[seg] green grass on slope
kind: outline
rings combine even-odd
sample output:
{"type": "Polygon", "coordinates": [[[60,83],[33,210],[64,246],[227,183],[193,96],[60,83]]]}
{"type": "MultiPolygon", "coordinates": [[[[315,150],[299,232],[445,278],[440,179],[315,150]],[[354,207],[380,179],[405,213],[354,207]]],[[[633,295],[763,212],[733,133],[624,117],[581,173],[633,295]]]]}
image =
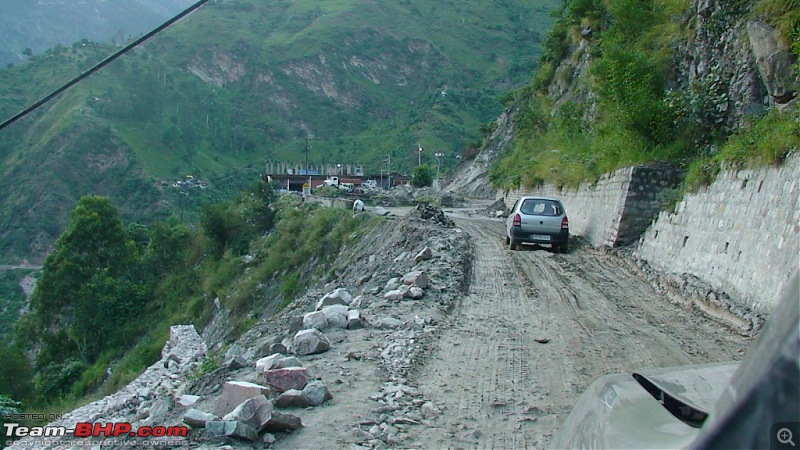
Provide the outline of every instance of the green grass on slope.
{"type": "MultiPolygon", "coordinates": [[[[713,94],[699,85],[679,91],[669,91],[669,81],[672,74],[673,50],[691,35],[687,0],[572,0],[566,2],[552,31],[545,41],[541,67],[528,86],[517,91],[515,100],[521,105],[516,136],[511,149],[492,170],[490,177],[496,186],[511,189],[547,182],[573,186],[624,166],[665,160],[689,169],[686,184],[691,188],[710,181],[723,164],[738,166],[779,161],[797,146],[797,114],[772,114],[763,118],[750,118],[752,125],[727,139],[732,131],[720,126],[719,113],[713,94]],[[557,82],[571,82],[591,93],[585,100],[556,103],[546,89],[557,82]],[[555,69],[559,64],[586,56],[592,57],[584,79],[572,80],[572,70],[555,69]],[[590,26],[594,32],[585,47],[587,54],[577,52],[575,44],[581,40],[581,31],[590,26]]],[[[796,14],[785,10],[791,1],[763,0],[755,11],[766,11],[764,4],[777,5],[783,19],[796,14]]],[[[725,11],[736,11],[744,17],[746,2],[739,1],[725,11]]]]}

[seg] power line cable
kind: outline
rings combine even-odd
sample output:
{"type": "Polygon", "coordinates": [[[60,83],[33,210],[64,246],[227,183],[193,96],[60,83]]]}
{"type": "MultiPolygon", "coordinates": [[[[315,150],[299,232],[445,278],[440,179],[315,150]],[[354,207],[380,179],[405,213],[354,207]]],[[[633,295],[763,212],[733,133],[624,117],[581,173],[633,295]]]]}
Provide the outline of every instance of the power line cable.
{"type": "Polygon", "coordinates": [[[82,80],[86,78],[129,51],[152,37],[209,1],[210,0],[200,0],[195,3],[164,23],[128,45],[106,58],[60,87],[51,93],[0,124],[0,130],[15,122],[40,107],[82,80]]]}

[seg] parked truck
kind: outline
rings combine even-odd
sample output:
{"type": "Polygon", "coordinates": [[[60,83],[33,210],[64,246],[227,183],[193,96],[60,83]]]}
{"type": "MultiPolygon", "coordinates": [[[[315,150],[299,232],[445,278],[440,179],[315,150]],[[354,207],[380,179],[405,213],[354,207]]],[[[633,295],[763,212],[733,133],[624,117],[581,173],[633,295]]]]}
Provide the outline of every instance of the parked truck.
{"type": "Polygon", "coordinates": [[[357,186],[361,186],[361,180],[357,178],[341,178],[337,176],[330,176],[323,181],[323,186],[330,186],[338,188],[344,188],[349,191],[351,191],[357,186]]]}

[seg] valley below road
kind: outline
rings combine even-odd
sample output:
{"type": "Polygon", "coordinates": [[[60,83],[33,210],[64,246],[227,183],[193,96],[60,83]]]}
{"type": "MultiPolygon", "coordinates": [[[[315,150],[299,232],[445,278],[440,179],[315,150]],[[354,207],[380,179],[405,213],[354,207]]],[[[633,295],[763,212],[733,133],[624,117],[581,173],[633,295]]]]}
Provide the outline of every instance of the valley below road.
{"type": "Polygon", "coordinates": [[[358,362],[345,357],[331,364],[330,357],[308,360],[307,366],[323,379],[332,380],[333,404],[301,414],[305,428],[275,442],[274,448],[326,448],[332,446],[358,448],[546,448],[584,390],[594,379],[608,374],[662,367],[740,360],[751,339],[694,309],[676,294],[661,291],[644,278],[634,262],[611,251],[593,248],[576,239],[567,255],[541,247],[512,251],[504,243],[504,222],[447,209],[457,228],[469,235],[474,249],[468,291],[459,295],[448,314],[437,316],[424,306],[401,302],[388,309],[397,317],[432,314],[438,329],[430,339],[410,344],[422,347],[419,363],[402,378],[381,379],[370,360],[380,361],[380,346],[374,342],[377,336],[349,334],[334,345],[342,356],[349,351],[371,355],[358,362]],[[414,397],[404,410],[393,404],[414,397]]]}

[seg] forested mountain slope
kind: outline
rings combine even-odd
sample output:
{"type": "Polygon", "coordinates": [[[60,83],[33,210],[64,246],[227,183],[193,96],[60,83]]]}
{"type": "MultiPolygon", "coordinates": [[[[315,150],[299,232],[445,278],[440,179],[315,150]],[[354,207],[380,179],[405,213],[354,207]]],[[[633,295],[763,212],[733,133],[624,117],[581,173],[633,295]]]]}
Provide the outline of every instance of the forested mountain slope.
{"type": "Polygon", "coordinates": [[[1,0],[0,8],[0,65],[18,64],[34,54],[38,55],[50,48],[60,45],[70,45],[75,42],[84,39],[101,42],[111,42],[124,43],[126,39],[148,31],[193,3],[193,0],[92,0],[88,1],[68,0],[1,0]]]}
{"type": "MultiPolygon", "coordinates": [[[[1,187],[6,194],[0,201],[0,249],[5,260],[42,256],[66,225],[67,213],[83,193],[111,195],[125,219],[144,221],[185,210],[188,218],[201,201],[235,192],[261,173],[267,160],[303,162],[305,138],[309,138],[311,164],[336,163],[363,164],[365,172],[378,172],[383,157],[392,156],[392,170],[407,171],[417,163],[417,145],[425,147],[424,160],[431,163],[435,152],[444,153],[443,165],[453,164],[462,149],[479,140],[481,124],[493,119],[503,108],[497,97],[508,89],[527,81],[537,62],[540,39],[549,29],[554,1],[443,2],[425,1],[379,2],[264,2],[246,0],[210,3],[13,126],[3,129],[0,141],[1,187]],[[210,189],[182,191],[169,187],[169,182],[188,175],[206,180],[210,189]]],[[[20,65],[0,70],[0,116],[8,117],[117,49],[112,45],[86,41],[55,48],[20,65]]]]}

